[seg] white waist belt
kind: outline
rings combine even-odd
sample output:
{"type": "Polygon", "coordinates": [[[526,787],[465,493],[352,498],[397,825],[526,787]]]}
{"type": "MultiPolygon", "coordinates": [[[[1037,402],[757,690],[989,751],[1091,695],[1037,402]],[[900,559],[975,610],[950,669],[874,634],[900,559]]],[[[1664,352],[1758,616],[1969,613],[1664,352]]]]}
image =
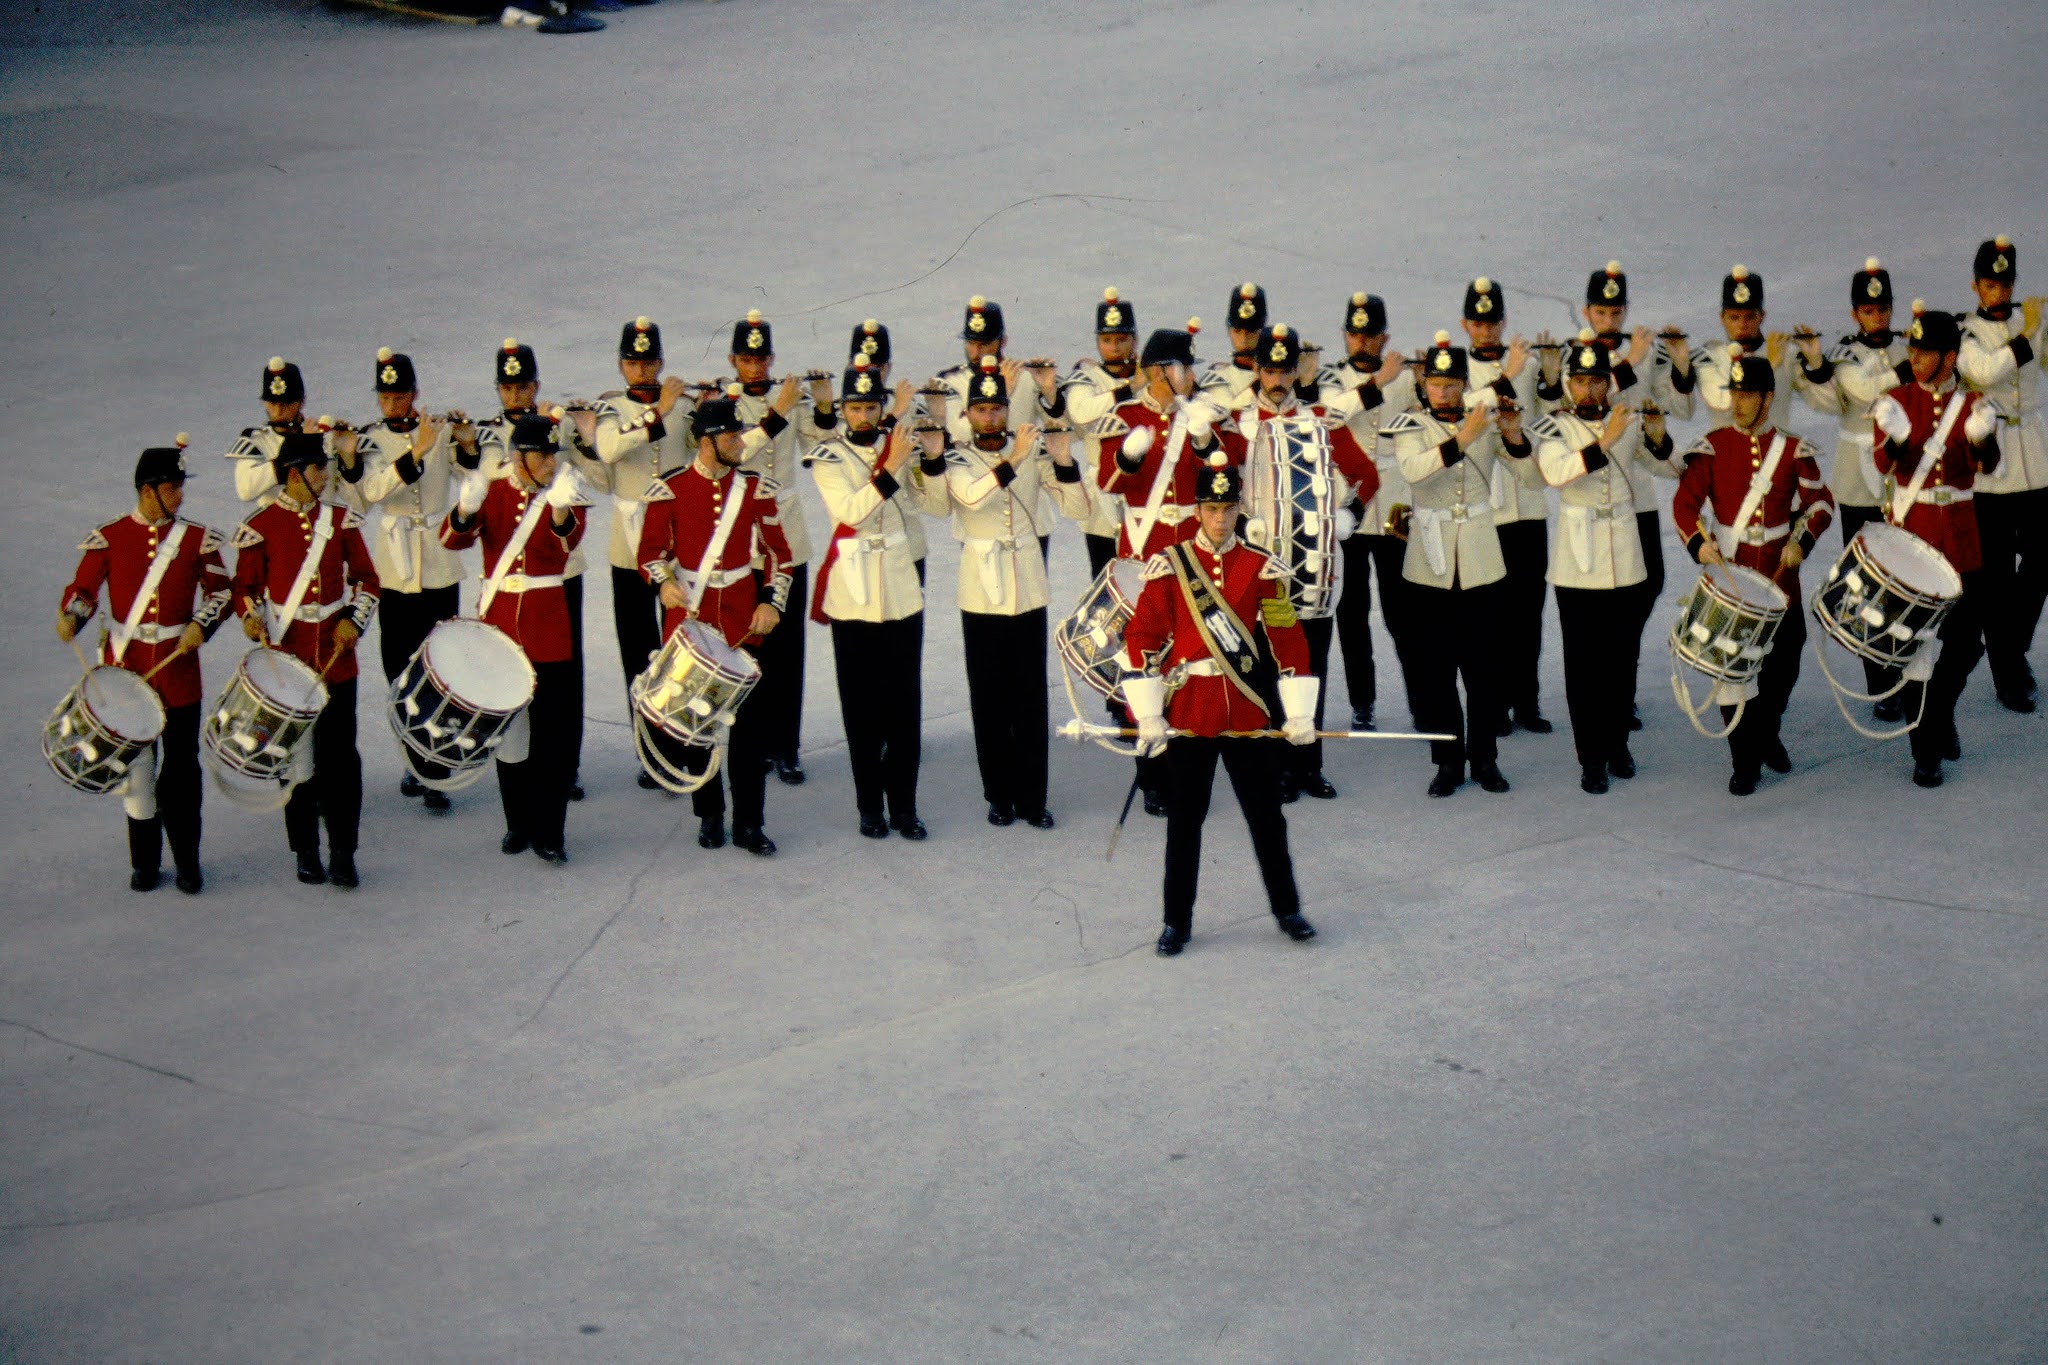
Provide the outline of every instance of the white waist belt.
{"type": "MultiPolygon", "coordinates": [[[[752,565],[744,565],[732,569],[715,572],[705,576],[704,585],[706,590],[723,590],[751,577],[753,573],[752,565]]],[[[698,576],[695,572],[679,570],[676,575],[680,585],[686,592],[697,589],[698,576]]]]}
{"type": "Polygon", "coordinates": [[[1195,508],[1187,505],[1174,503],[1163,503],[1158,510],[1156,524],[1165,525],[1175,525],[1195,515],[1195,508]]]}
{"type": "Polygon", "coordinates": [[[842,547],[842,551],[856,553],[875,553],[904,544],[908,538],[906,533],[900,531],[891,533],[848,537],[842,547]]]}
{"type": "Polygon", "coordinates": [[[1205,658],[1177,666],[1183,677],[1223,677],[1223,670],[1221,664],[1213,658],[1205,658]]]}
{"type": "Polygon", "coordinates": [[[562,586],[565,581],[564,575],[539,575],[507,574],[501,582],[498,589],[500,593],[521,594],[530,591],[562,586]]]}
{"type": "Polygon", "coordinates": [[[1784,538],[1790,534],[1789,523],[1766,527],[1753,525],[1742,530],[1737,537],[1740,542],[1752,545],[1764,545],[1784,538]]]}
{"type": "Polygon", "coordinates": [[[1922,488],[1915,498],[1916,503],[1940,506],[1958,502],[1971,501],[1974,497],[1974,489],[1959,489],[1942,486],[1922,488]]]}
{"type": "MultiPolygon", "coordinates": [[[[349,598],[342,598],[326,604],[302,604],[297,610],[292,619],[298,622],[318,623],[338,614],[350,606],[349,598]]],[[[266,596],[265,605],[267,618],[273,625],[281,615],[281,605],[266,596]]]]}
{"type": "Polygon", "coordinates": [[[133,643],[157,643],[180,638],[188,623],[145,623],[138,625],[130,638],[133,643]]]}

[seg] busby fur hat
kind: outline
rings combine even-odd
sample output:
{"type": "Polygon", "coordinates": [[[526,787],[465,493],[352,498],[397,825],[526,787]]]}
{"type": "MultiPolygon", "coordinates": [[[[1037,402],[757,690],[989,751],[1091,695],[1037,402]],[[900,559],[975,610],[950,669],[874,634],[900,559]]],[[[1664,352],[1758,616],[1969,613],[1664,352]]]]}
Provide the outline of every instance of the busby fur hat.
{"type": "Polygon", "coordinates": [[[1618,260],[1610,260],[1604,267],[1589,273],[1585,294],[1585,302],[1590,305],[1627,307],[1629,303],[1627,276],[1618,260]]]}
{"type": "Polygon", "coordinates": [[[1220,449],[1211,454],[1204,465],[1198,472],[1196,480],[1196,503],[1236,503],[1241,500],[1242,478],[1240,470],[1229,462],[1225,454],[1220,449]]]}
{"type": "Polygon", "coordinates": [[[1344,329],[1347,333],[1363,336],[1375,336],[1387,331],[1387,315],[1384,301],[1379,295],[1355,291],[1350,297],[1346,309],[1344,329]]]}
{"type": "Polygon", "coordinates": [[[375,391],[380,394],[415,393],[418,387],[415,370],[410,357],[382,346],[377,352],[374,382],[375,391]]]}
{"type": "Polygon", "coordinates": [[[993,356],[985,357],[979,370],[971,378],[967,389],[966,406],[990,403],[1008,404],[1010,400],[1008,389],[1000,369],[993,356]]]}
{"type": "Polygon", "coordinates": [[[867,356],[855,354],[852,365],[843,373],[839,397],[842,403],[863,402],[881,403],[888,397],[878,367],[870,364],[867,356]]]}
{"type": "Polygon", "coordinates": [[[1608,347],[1598,344],[1592,328],[1582,328],[1573,344],[1567,348],[1566,373],[1571,376],[1589,376],[1612,377],[1611,358],[1608,347]]]}
{"type": "Polygon", "coordinates": [[[1888,271],[1883,268],[1878,257],[1872,256],[1866,259],[1864,267],[1852,276],[1850,299],[1852,309],[1865,304],[1873,304],[1889,307],[1894,303],[1892,282],[1888,271]]]}
{"type": "Polygon", "coordinates": [[[1254,282],[1246,281],[1232,291],[1227,308],[1227,328],[1231,330],[1263,331],[1267,324],[1267,299],[1263,287],[1254,282]]]}
{"type": "Polygon", "coordinates": [[[1505,320],[1504,296],[1498,284],[1485,276],[1480,276],[1468,284],[1463,306],[1464,320],[1476,322],[1501,322],[1505,320]]]}
{"type": "Polygon", "coordinates": [[[1455,379],[1462,382],[1469,378],[1468,356],[1465,348],[1452,345],[1448,331],[1437,331],[1433,345],[1425,358],[1423,373],[1425,379],[1455,379]]]}
{"type": "Polygon", "coordinates": [[[2009,237],[2002,233],[1980,244],[1973,265],[1974,278],[1995,280],[2010,284],[2016,279],[2016,252],[2009,237]]]}
{"type": "Polygon", "coordinates": [[[890,364],[892,355],[889,328],[872,317],[865,320],[854,328],[850,339],[848,355],[849,361],[864,356],[873,366],[880,367],[890,364]]]}
{"type": "Polygon", "coordinates": [[[735,355],[755,357],[767,356],[773,354],[772,328],[758,309],[750,309],[744,318],[734,324],[730,350],[735,355]]]}
{"type": "Polygon", "coordinates": [[[1285,323],[1262,329],[1255,350],[1254,363],[1260,369],[1293,371],[1298,365],[1302,350],[1299,336],[1285,323]]]}
{"type": "Polygon", "coordinates": [[[1005,323],[1001,306],[980,295],[975,295],[968,301],[963,320],[962,340],[976,341],[997,341],[1006,338],[1005,323]]]}

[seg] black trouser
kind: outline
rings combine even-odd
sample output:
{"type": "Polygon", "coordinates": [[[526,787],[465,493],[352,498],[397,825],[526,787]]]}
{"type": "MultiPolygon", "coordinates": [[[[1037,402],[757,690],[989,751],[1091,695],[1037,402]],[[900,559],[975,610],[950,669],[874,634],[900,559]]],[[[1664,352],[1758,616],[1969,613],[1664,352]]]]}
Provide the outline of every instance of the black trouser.
{"type": "Polygon", "coordinates": [[[1084,540],[1090,566],[1091,582],[1100,576],[1103,569],[1115,556],[1118,537],[1114,534],[1103,536],[1084,532],[1084,540]]]}
{"type": "MultiPolygon", "coordinates": [[[[1746,702],[1740,722],[1728,738],[1734,772],[1754,778],[1761,772],[1764,756],[1779,738],[1782,716],[1799,675],[1807,636],[1802,605],[1796,594],[1764,659],[1757,678],[1758,694],[1746,702]]],[[[1735,707],[1721,707],[1724,723],[1735,716],[1735,707]]]]}
{"type": "Polygon", "coordinates": [[[1168,740],[1165,756],[1168,820],[1165,851],[1164,923],[1183,933],[1190,932],[1198,885],[1203,825],[1209,809],[1215,769],[1219,755],[1244,815],[1272,912],[1277,918],[1298,913],[1300,908],[1278,788],[1280,739],[1217,739],[1183,736],[1168,740]]]}
{"type": "MultiPolygon", "coordinates": [[[[1311,673],[1321,681],[1317,694],[1313,721],[1318,732],[1322,729],[1328,688],[1329,659],[1336,622],[1334,617],[1304,618],[1298,620],[1308,648],[1311,673]]],[[[1288,745],[1287,766],[1299,779],[1304,780],[1323,771],[1323,742],[1318,739],[1306,746],[1288,745]]],[[[1284,716],[1284,709],[1273,712],[1276,721],[1284,716]]]]}
{"type": "Polygon", "coordinates": [[[2034,683],[2027,657],[2048,593],[2048,488],[2003,494],[1977,493],[1974,503],[1982,554],[1978,615],[1995,687],[2002,692],[2027,692],[2034,683]]]}
{"type": "Polygon", "coordinates": [[[1629,670],[1635,651],[1637,605],[1627,590],[1559,587],[1555,590],[1561,629],[1567,705],[1577,756],[1583,768],[1602,767],[1627,750],[1631,674],[1629,670]]]}
{"type": "Polygon", "coordinates": [[[312,728],[313,776],[294,788],[284,810],[288,841],[294,852],[319,853],[319,826],[324,820],[330,854],[352,854],[357,850],[362,794],[361,762],[357,748],[357,678],[327,682],[328,700],[312,728]]]}
{"type": "MultiPolygon", "coordinates": [[[[728,732],[722,774],[705,782],[692,793],[692,812],[701,819],[723,820],[727,810],[726,785],[730,785],[734,828],[759,829],[764,826],[766,777],[768,763],[767,738],[773,722],[763,693],[772,675],[763,663],[761,679],[743,701],[728,732]]],[[[675,765],[700,774],[710,760],[711,748],[680,746],[657,731],[652,737],[658,749],[675,765]]]]}
{"type": "Polygon", "coordinates": [[[1431,742],[1431,757],[1439,766],[1490,763],[1497,760],[1497,722],[1503,713],[1497,663],[1500,605],[1506,589],[1502,580],[1482,586],[1444,589],[1408,582],[1403,585],[1413,612],[1411,647],[1417,724],[1424,731],[1462,735],[1463,739],[1431,742]],[[1461,676],[1466,690],[1462,710],[1457,688],[1461,676]]]}
{"type": "Polygon", "coordinates": [[[585,717],[584,713],[585,665],[583,629],[583,574],[565,577],[563,589],[570,625],[573,672],[573,711],[570,768],[572,786],[580,772],[580,759],[584,735],[585,717]]]}
{"type": "Polygon", "coordinates": [[[1027,815],[1043,811],[1047,805],[1049,707],[1045,668],[1048,613],[1041,608],[1011,616],[961,611],[961,631],[977,760],[986,802],[1027,815]]]}
{"type": "Polygon", "coordinates": [[[526,759],[514,764],[499,759],[496,768],[507,831],[542,849],[563,846],[569,786],[573,780],[579,692],[576,664],[573,660],[533,664],[537,686],[525,714],[530,736],[526,759]]]}
{"type": "Polygon", "coordinates": [[[754,651],[764,675],[748,701],[761,697],[761,755],[794,763],[798,761],[803,703],[808,592],[808,565],[795,565],[786,607],[778,624],[754,651]]]}
{"type": "Polygon", "coordinates": [[[1907,716],[1921,715],[1921,721],[1909,736],[1915,763],[1934,764],[1942,759],[1948,743],[1956,737],[1954,710],[1968,678],[1984,654],[1981,586],[1982,570],[1962,573],[1963,593],[1950,609],[1939,628],[1940,650],[1928,683],[1908,683],[1901,693],[1907,716]],[[1924,713],[1921,709],[1922,688],[1926,692],[1924,713]]]}
{"type": "Polygon", "coordinates": [[[921,737],[921,667],[924,616],[921,611],[899,620],[880,622],[834,620],[831,625],[836,675],[859,812],[863,818],[883,819],[886,805],[888,818],[901,823],[915,817],[921,737]]]}
{"type": "Polygon", "coordinates": [[[1631,594],[1635,606],[1632,648],[1627,666],[1627,674],[1629,681],[1628,702],[1632,714],[1635,708],[1642,638],[1665,583],[1663,544],[1658,513],[1653,510],[1636,513],[1636,518],[1644,564],[1647,576],[1643,583],[1629,588],[1616,590],[1631,594]]]}
{"type": "Polygon", "coordinates": [[[1538,669],[1542,640],[1542,622],[1549,560],[1547,522],[1539,518],[1505,523],[1497,529],[1506,572],[1500,652],[1504,709],[1533,713],[1540,709],[1538,669]]]}
{"type": "Polygon", "coordinates": [[[160,869],[163,842],[168,837],[175,865],[181,872],[198,871],[203,789],[198,753],[201,702],[165,710],[165,727],[157,743],[157,769],[154,790],[157,814],[146,820],[128,819],[131,865],[133,869],[152,873],[160,869]]]}
{"type": "MultiPolygon", "coordinates": [[[[417,652],[435,625],[460,613],[459,584],[412,593],[386,590],[379,596],[378,615],[380,658],[387,682],[393,681],[417,652]]],[[[421,760],[403,743],[399,744],[401,756],[411,770],[424,778],[439,780],[448,777],[447,767],[421,760]]]]}
{"type": "Polygon", "coordinates": [[[1376,705],[1376,674],[1370,615],[1372,581],[1377,571],[1381,618],[1393,643],[1412,715],[1414,707],[1406,629],[1407,584],[1401,573],[1406,543],[1393,536],[1359,533],[1340,543],[1344,557],[1343,588],[1335,613],[1336,631],[1347,679],[1348,700],[1353,709],[1360,710],[1376,705]]]}
{"type": "MultiPolygon", "coordinates": [[[[1881,507],[1838,504],[1843,542],[1846,547],[1864,525],[1875,522],[1883,524],[1883,512],[1881,507]]],[[[1886,691],[1899,682],[1898,671],[1865,659],[1861,661],[1868,694],[1877,695],[1886,691]]]]}
{"type": "Polygon", "coordinates": [[[632,713],[630,690],[634,680],[642,674],[662,643],[662,612],[657,590],[636,571],[613,566],[611,570],[614,622],[624,680],[628,690],[628,715],[632,713]]]}

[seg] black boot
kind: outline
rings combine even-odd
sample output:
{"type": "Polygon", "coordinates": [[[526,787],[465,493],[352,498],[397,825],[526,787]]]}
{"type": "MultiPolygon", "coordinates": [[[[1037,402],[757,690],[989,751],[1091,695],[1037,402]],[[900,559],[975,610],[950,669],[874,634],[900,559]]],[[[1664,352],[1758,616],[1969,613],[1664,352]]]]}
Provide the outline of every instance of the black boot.
{"type": "Polygon", "coordinates": [[[155,889],[161,878],[162,827],[160,818],[153,816],[145,820],[127,819],[128,839],[131,857],[131,889],[140,892],[155,889]]]}
{"type": "Polygon", "coordinates": [[[296,851],[297,875],[299,882],[310,885],[324,884],[327,880],[327,872],[321,861],[316,847],[296,851]]]}
{"type": "Polygon", "coordinates": [[[358,888],[360,881],[353,859],[353,850],[349,851],[334,851],[330,852],[328,879],[335,888],[350,890],[358,888]]]}
{"type": "Polygon", "coordinates": [[[761,827],[735,826],[732,833],[732,841],[735,846],[757,856],[772,856],[776,851],[777,847],[773,840],[769,838],[761,827]]]}
{"type": "Polygon", "coordinates": [[[723,847],[726,842],[726,833],[722,816],[707,816],[700,819],[700,829],[697,839],[699,846],[708,850],[723,847]]]}
{"type": "Polygon", "coordinates": [[[1581,789],[1588,794],[1606,794],[1610,787],[1606,766],[1598,764],[1582,764],[1581,789]]]}
{"type": "Polygon", "coordinates": [[[1462,762],[1439,764],[1436,775],[1429,784],[1428,795],[1437,798],[1448,797],[1457,791],[1464,781],[1464,766],[1462,762]]]}
{"type": "Polygon", "coordinates": [[[1489,761],[1474,761],[1471,766],[1472,779],[1486,792],[1494,794],[1502,794],[1510,791],[1510,785],[1501,772],[1496,762],[1489,761]]]}

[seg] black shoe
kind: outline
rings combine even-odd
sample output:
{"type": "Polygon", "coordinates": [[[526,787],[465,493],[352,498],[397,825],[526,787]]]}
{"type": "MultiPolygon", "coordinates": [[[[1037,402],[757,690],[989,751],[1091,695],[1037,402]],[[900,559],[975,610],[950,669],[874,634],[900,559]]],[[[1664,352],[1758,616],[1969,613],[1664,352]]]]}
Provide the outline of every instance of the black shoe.
{"type": "Polygon", "coordinates": [[[579,802],[585,799],[585,791],[579,780],[571,784],[568,793],[568,799],[573,802],[579,802]]]}
{"type": "Polygon", "coordinates": [[[1941,762],[1937,760],[1930,760],[1916,763],[1912,776],[1913,783],[1924,788],[1936,788],[1942,785],[1944,780],[1941,762]]]}
{"type": "Polygon", "coordinates": [[[1292,772],[1281,772],[1278,777],[1278,798],[1281,804],[1291,804],[1297,802],[1301,793],[1297,779],[1292,772]]]}
{"type": "Polygon", "coordinates": [[[1436,775],[1427,788],[1429,796],[1439,798],[1451,796],[1464,783],[1463,763],[1457,764],[1439,764],[1436,775]]]}
{"type": "Polygon", "coordinates": [[[650,773],[643,769],[637,774],[636,783],[641,789],[650,791],[665,790],[661,785],[650,773]]]}
{"type": "Polygon", "coordinates": [[[1014,821],[1015,817],[1010,807],[999,803],[990,803],[987,814],[988,823],[994,826],[1003,827],[1011,825],[1014,821]]]}
{"type": "Polygon", "coordinates": [[[891,825],[905,840],[920,841],[928,838],[928,830],[922,821],[915,815],[891,820],[891,825]]]}
{"type": "Polygon", "coordinates": [[[130,887],[132,891],[147,892],[156,888],[161,880],[161,869],[135,869],[131,871],[130,887]]]}
{"type": "Polygon", "coordinates": [[[861,816],[859,824],[859,831],[862,836],[873,839],[885,839],[889,832],[889,825],[880,817],[861,816]]]}
{"type": "Polygon", "coordinates": [[[1514,728],[1514,722],[1510,715],[1504,712],[1495,723],[1495,737],[1506,737],[1512,735],[1514,728]]]}
{"type": "Polygon", "coordinates": [[[569,860],[565,845],[557,843],[550,845],[536,844],[532,850],[542,861],[556,865],[564,864],[569,860]]]}
{"type": "Polygon", "coordinates": [[[1361,708],[1353,708],[1351,715],[1351,729],[1355,731],[1371,731],[1375,730],[1374,706],[1370,704],[1361,708]]]}
{"type": "Polygon", "coordinates": [[[569,10],[566,5],[557,0],[555,4],[543,4],[533,11],[547,15],[534,31],[547,34],[567,34],[603,31],[605,27],[604,21],[569,10]]]}
{"type": "Polygon", "coordinates": [[[1163,929],[1156,943],[1156,953],[1161,956],[1178,956],[1189,940],[1190,936],[1187,932],[1168,927],[1163,929]]]}
{"type": "Polygon", "coordinates": [[[1510,784],[1500,771],[1496,763],[1476,763],[1472,764],[1471,774],[1473,779],[1484,791],[1494,794],[1502,794],[1510,791],[1510,784]]]}
{"type": "Polygon", "coordinates": [[[1581,790],[1589,794],[1604,794],[1610,791],[1607,770],[1601,765],[1582,765],[1581,790]]]}
{"type": "Polygon", "coordinates": [[[1998,702],[2007,709],[2020,714],[2033,714],[2037,709],[2036,699],[2026,692],[2015,689],[1998,689],[1996,693],[1998,702]]]}
{"type": "Polygon", "coordinates": [[[1299,942],[1314,938],[1317,932],[1313,925],[1298,913],[1277,917],[1277,927],[1292,940],[1299,942]]]}
{"type": "Polygon", "coordinates": [[[446,793],[438,790],[428,789],[424,795],[423,801],[424,809],[436,812],[449,812],[452,808],[452,801],[446,793]]]}
{"type": "Polygon", "coordinates": [[[502,837],[500,847],[502,853],[509,856],[525,853],[531,847],[526,837],[518,833],[509,831],[502,837]]]}
{"type": "Polygon", "coordinates": [[[767,836],[762,828],[734,826],[732,840],[735,846],[757,856],[765,857],[773,855],[777,850],[777,845],[767,836]]]}
{"type": "Polygon", "coordinates": [[[196,866],[188,868],[182,868],[177,871],[173,883],[179,891],[188,895],[197,895],[203,890],[204,880],[200,869],[196,866]]]}
{"type": "Polygon", "coordinates": [[[300,882],[310,885],[324,884],[327,880],[327,872],[321,862],[317,851],[304,851],[297,854],[297,877],[300,882]]]}
{"type": "Polygon", "coordinates": [[[1624,746],[1618,753],[1610,758],[1607,766],[1610,774],[1615,778],[1626,780],[1635,777],[1637,770],[1635,762],[1629,750],[1624,746]]]}
{"type": "Polygon", "coordinates": [[[359,887],[360,879],[351,853],[335,852],[330,854],[330,864],[328,879],[332,885],[340,889],[351,890],[359,887]]]}
{"type": "Polygon", "coordinates": [[[398,791],[403,798],[418,798],[424,795],[428,790],[418,779],[414,774],[409,771],[402,775],[398,791]]]}
{"type": "Polygon", "coordinates": [[[1792,761],[1781,740],[1774,738],[1769,743],[1762,755],[1762,762],[1773,771],[1783,775],[1792,771],[1792,761]]]}
{"type": "Polygon", "coordinates": [[[1143,805],[1145,813],[1149,816],[1164,818],[1168,815],[1168,810],[1166,800],[1159,792],[1147,791],[1143,793],[1143,805]]]}
{"type": "Polygon", "coordinates": [[[1056,824],[1053,814],[1047,809],[1042,809],[1035,812],[1021,814],[1018,818],[1031,827],[1043,830],[1049,830],[1054,828],[1056,824]]]}
{"type": "Polygon", "coordinates": [[[773,760],[773,767],[778,779],[786,785],[796,786],[805,784],[807,776],[798,759],[791,757],[780,757],[773,760]]]}
{"type": "Polygon", "coordinates": [[[1898,723],[1904,719],[1905,707],[1903,699],[1895,695],[1876,702],[1872,708],[1872,714],[1876,720],[1887,723],[1898,723]]]}
{"type": "Polygon", "coordinates": [[[1640,715],[1639,710],[1632,702],[1630,722],[1628,727],[1631,732],[1640,731],[1645,727],[1640,715]]]}
{"type": "Polygon", "coordinates": [[[1339,795],[1338,790],[1320,770],[1301,780],[1301,791],[1308,796],[1322,800],[1334,799],[1339,795]]]}
{"type": "Polygon", "coordinates": [[[726,832],[722,816],[707,816],[700,819],[700,830],[696,840],[701,847],[708,850],[723,847],[726,842],[726,832]]]}
{"type": "Polygon", "coordinates": [[[1535,705],[1516,709],[1514,716],[1515,723],[1528,732],[1540,734],[1552,733],[1554,729],[1553,723],[1543,716],[1535,705]]]}
{"type": "Polygon", "coordinates": [[[1728,790],[1732,795],[1745,796],[1752,794],[1758,789],[1760,773],[1737,771],[1731,774],[1728,785],[1728,790]]]}

